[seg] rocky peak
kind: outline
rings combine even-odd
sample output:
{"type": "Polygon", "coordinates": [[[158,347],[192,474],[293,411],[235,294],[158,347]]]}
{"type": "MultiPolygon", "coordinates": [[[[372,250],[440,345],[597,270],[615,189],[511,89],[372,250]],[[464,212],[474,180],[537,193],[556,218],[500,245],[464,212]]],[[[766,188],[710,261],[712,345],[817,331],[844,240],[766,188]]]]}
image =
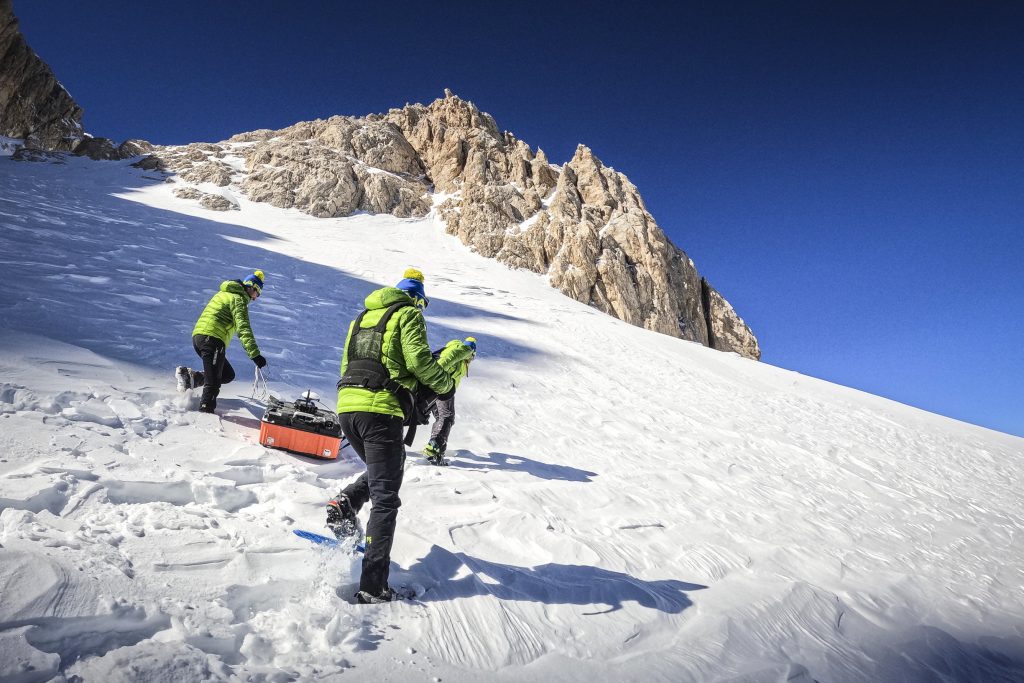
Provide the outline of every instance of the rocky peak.
{"type": "Polygon", "coordinates": [[[399,125],[425,161],[425,167],[440,191],[460,193],[443,204],[440,211],[449,231],[487,257],[493,257],[508,264],[548,274],[551,284],[567,295],[635,325],[754,358],[761,356],[755,336],[729,305],[698,273],[689,257],[669,241],[648,211],[637,188],[623,175],[604,165],[588,146],[579,144],[572,159],[558,171],[540,150],[536,153],[510,133],[498,136],[489,116],[474,119],[468,114],[479,110],[446,91],[446,97],[425,108],[418,104],[414,127],[401,126],[409,107],[394,113],[399,125]],[[416,134],[439,121],[448,121],[452,109],[461,111],[458,131],[446,126],[446,144],[440,147],[416,134]]]}
{"type": "MultiPolygon", "coordinates": [[[[156,149],[157,162],[179,173],[180,179],[193,184],[235,185],[252,199],[321,216],[344,216],[359,210],[405,217],[426,215],[433,208],[431,192],[451,195],[436,209],[447,230],[479,253],[515,267],[547,274],[552,285],[567,295],[632,324],[757,359],[760,354],[755,336],[724,298],[702,278],[687,255],[670,242],[647,209],[637,188],[622,174],[603,164],[590,148],[579,144],[572,158],[560,169],[510,132],[502,132],[490,115],[448,90],[429,105],[410,104],[383,114],[301,122],[281,130],[244,133],[216,145],[202,144],[156,149]],[[232,158],[245,161],[243,172],[232,158]]],[[[198,199],[210,208],[231,208],[214,197],[185,188],[178,195],[198,199]]]]}
{"type": "Polygon", "coordinates": [[[417,104],[389,111],[385,119],[397,127],[423,160],[425,166],[431,170],[430,176],[435,188],[442,192],[454,192],[459,190],[467,177],[473,182],[485,182],[494,178],[495,170],[492,166],[504,162],[506,147],[505,140],[492,116],[481,112],[473,103],[462,100],[446,89],[444,98],[437,99],[428,106],[417,104]]]}

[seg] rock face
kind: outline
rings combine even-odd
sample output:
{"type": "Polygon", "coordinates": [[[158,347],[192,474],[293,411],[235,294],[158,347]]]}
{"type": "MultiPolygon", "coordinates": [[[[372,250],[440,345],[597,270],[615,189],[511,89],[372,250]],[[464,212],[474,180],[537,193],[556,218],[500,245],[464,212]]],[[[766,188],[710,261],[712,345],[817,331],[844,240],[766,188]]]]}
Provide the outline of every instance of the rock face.
{"type": "MultiPolygon", "coordinates": [[[[589,148],[579,145],[572,159],[560,168],[551,164],[542,150],[535,151],[508,132],[501,132],[491,115],[448,92],[428,106],[417,104],[362,118],[340,116],[297,124],[278,131],[262,130],[239,134],[219,144],[200,143],[155,149],[142,166],[173,171],[187,184],[237,187],[253,200],[322,217],[346,216],[358,211],[419,218],[432,211],[432,192],[449,196],[436,208],[447,230],[479,253],[514,267],[548,274],[552,285],[567,295],[632,324],[755,359],[761,357],[756,337],[725,299],[701,276],[687,255],[669,241],[626,176],[604,165],[589,148]]],[[[202,200],[200,190],[185,188],[179,195],[202,200]]],[[[204,205],[224,211],[224,203],[207,199],[204,205]]]]}
{"type": "Polygon", "coordinates": [[[255,143],[245,159],[248,174],[242,186],[253,201],[265,201],[283,208],[294,207],[318,217],[346,216],[359,210],[375,213],[390,213],[400,217],[425,217],[431,206],[422,168],[416,154],[398,130],[384,122],[333,117],[325,121],[301,123],[278,132],[273,138],[255,143]]]}
{"type": "Polygon", "coordinates": [[[24,140],[27,146],[34,149],[72,151],[84,137],[81,123],[82,110],[58,81],[51,70],[30,48],[21,34],[13,12],[11,0],[0,0],[0,135],[24,140]]]}
{"type": "Polygon", "coordinates": [[[548,274],[552,285],[567,295],[632,324],[756,359],[761,355],[755,336],[724,298],[701,278],[689,256],[670,242],[646,208],[636,187],[623,175],[607,167],[585,146],[580,145],[572,159],[560,169],[552,166],[542,150],[533,151],[510,133],[500,133],[492,117],[448,92],[429,106],[415,105],[389,112],[385,119],[394,123],[417,151],[436,190],[454,195],[439,207],[448,231],[485,256],[493,257],[509,265],[548,274]]]}
{"type": "Polygon", "coordinates": [[[177,198],[196,200],[205,208],[216,211],[222,211],[237,210],[240,208],[237,203],[222,195],[203,192],[193,187],[187,187],[183,188],[177,188],[172,192],[177,198]]]}
{"type": "Polygon", "coordinates": [[[706,280],[701,278],[702,298],[708,327],[709,345],[713,348],[733,351],[748,358],[760,359],[760,350],[757,340],[751,332],[749,328],[735,312],[732,306],[706,280]]]}
{"type": "Polygon", "coordinates": [[[21,148],[11,156],[17,160],[61,162],[60,153],[69,152],[99,160],[122,160],[151,152],[154,147],[144,140],[129,140],[119,145],[108,139],[91,136],[84,132],[81,122],[83,111],[58,81],[49,66],[31,50],[21,33],[10,0],[0,0],[0,135],[21,141],[14,146],[21,148]]]}
{"type": "Polygon", "coordinates": [[[95,160],[122,160],[149,153],[155,148],[152,144],[143,140],[128,140],[117,146],[111,139],[86,135],[73,150],[77,156],[87,156],[95,160]]]}
{"type": "Polygon", "coordinates": [[[174,194],[218,212],[238,209],[235,191],[280,208],[296,208],[317,217],[339,217],[362,211],[406,217],[426,217],[438,192],[448,196],[437,209],[449,232],[480,253],[514,267],[547,274],[552,285],[569,296],[634,325],[756,359],[761,357],[756,338],[729,303],[702,277],[686,254],[670,242],[647,210],[636,187],[625,176],[604,165],[589,148],[579,145],[572,159],[561,168],[551,164],[545,154],[499,129],[493,117],[449,92],[429,105],[408,105],[385,114],[301,122],[279,131],[261,130],[240,134],[222,142],[159,148],[137,139],[120,144],[82,132],[82,111],[21,36],[10,0],[0,0],[0,135],[25,140],[25,148],[12,155],[18,160],[45,160],[47,151],[70,151],[104,161],[149,155],[135,164],[143,169],[175,172],[183,184],[174,194]]]}
{"type": "Polygon", "coordinates": [[[690,259],[670,242],[647,211],[636,188],[623,175],[605,167],[590,149],[580,145],[571,161],[563,166],[551,191],[551,177],[539,169],[552,171],[550,164],[533,164],[527,147],[509,138],[513,159],[510,176],[502,178],[496,170],[482,173],[494,179],[479,184],[464,179],[462,196],[448,200],[440,209],[450,231],[480,252],[513,266],[549,273],[551,284],[567,295],[632,324],[709,345],[706,317],[702,308],[700,277],[690,259]]]}

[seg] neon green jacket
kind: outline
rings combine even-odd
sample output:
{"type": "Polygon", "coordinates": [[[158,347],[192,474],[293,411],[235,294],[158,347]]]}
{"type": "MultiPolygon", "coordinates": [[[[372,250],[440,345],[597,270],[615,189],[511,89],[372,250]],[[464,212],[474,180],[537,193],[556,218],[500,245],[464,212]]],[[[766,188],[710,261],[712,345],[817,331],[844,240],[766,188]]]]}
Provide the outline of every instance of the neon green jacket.
{"type": "Polygon", "coordinates": [[[246,293],[243,285],[238,281],[223,281],[220,286],[220,290],[209,301],[196,323],[192,335],[202,334],[218,338],[227,346],[236,332],[245,351],[251,359],[261,354],[250,325],[248,311],[249,297],[246,293]]]}
{"type": "Polygon", "coordinates": [[[438,358],[438,362],[447,373],[451,375],[457,388],[463,378],[468,375],[469,364],[475,355],[475,351],[461,340],[457,339],[449,342],[444,346],[438,358]]]}
{"type": "MultiPolygon", "coordinates": [[[[454,389],[454,380],[432,356],[428,343],[423,314],[413,305],[397,309],[388,322],[383,335],[381,360],[391,378],[412,391],[421,383],[441,395],[454,389]]],[[[385,390],[375,392],[361,387],[341,387],[338,393],[337,413],[368,412],[404,417],[400,404],[394,395],[385,390]]],[[[393,287],[386,287],[375,291],[366,297],[364,304],[368,312],[362,318],[361,329],[370,328],[377,324],[389,306],[404,300],[412,304],[412,298],[403,291],[393,287]]],[[[345,375],[349,343],[352,336],[354,321],[349,326],[341,361],[341,375],[345,375]]]]}

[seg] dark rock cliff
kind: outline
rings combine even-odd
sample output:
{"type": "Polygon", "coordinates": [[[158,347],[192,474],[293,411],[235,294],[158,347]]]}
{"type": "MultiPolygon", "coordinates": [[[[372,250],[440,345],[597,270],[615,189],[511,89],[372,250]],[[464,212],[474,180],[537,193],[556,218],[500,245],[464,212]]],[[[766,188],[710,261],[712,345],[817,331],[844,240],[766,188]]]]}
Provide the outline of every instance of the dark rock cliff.
{"type": "Polygon", "coordinates": [[[27,147],[45,150],[64,151],[74,150],[84,137],[81,121],[83,111],[60,83],[47,64],[34,53],[21,34],[17,19],[14,15],[11,0],[0,0],[0,135],[24,140],[27,147]]]}

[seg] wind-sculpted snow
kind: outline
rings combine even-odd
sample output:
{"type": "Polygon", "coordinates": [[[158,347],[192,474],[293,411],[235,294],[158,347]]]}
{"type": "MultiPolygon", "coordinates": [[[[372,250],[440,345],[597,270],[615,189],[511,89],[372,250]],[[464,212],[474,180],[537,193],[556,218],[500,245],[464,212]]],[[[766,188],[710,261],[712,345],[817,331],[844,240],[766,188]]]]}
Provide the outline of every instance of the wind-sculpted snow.
{"type": "Polygon", "coordinates": [[[0,249],[5,293],[0,303],[0,681],[306,680],[1019,681],[1024,675],[1022,441],[626,324],[556,293],[539,275],[514,271],[466,250],[437,220],[378,216],[320,219],[236,197],[239,210],[214,215],[175,194],[159,173],[75,158],[29,165],[0,157],[0,249]],[[412,449],[406,466],[391,580],[416,590],[415,599],[380,607],[351,604],[360,574],[359,556],[317,548],[290,533],[298,528],[324,532],[323,503],[362,470],[351,452],[331,463],[265,449],[256,443],[261,405],[252,395],[253,368],[235,342],[227,353],[240,378],[224,389],[218,416],[195,413],[196,396],[174,394],[172,367],[197,362],[188,339],[196,316],[221,281],[264,269],[268,286],[249,312],[275,394],[289,399],[310,388],[332,401],[344,331],[369,290],[395,282],[409,264],[426,271],[431,346],[472,333],[480,353],[459,391],[449,468],[427,467],[412,449]]]}

